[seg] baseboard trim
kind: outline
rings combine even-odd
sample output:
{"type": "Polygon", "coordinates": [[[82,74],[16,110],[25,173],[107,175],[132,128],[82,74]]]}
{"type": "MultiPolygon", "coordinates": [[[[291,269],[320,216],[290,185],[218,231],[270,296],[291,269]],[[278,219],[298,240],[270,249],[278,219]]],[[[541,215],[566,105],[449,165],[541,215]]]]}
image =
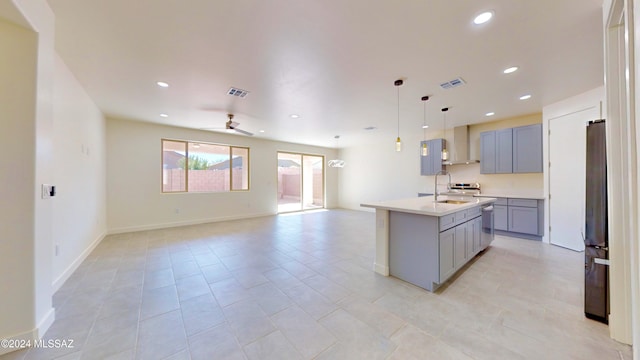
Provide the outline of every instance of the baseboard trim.
{"type": "Polygon", "coordinates": [[[277,215],[277,213],[273,213],[258,213],[249,215],[233,216],[229,216],[214,218],[191,220],[176,222],[155,224],[136,226],[132,226],[119,228],[109,229],[107,233],[108,235],[112,235],[132,232],[153,230],[185,226],[219,222],[228,221],[248,219],[269,216],[277,215]]]}
{"type": "MultiPolygon", "coordinates": [[[[5,339],[9,341],[9,343],[13,343],[18,342],[16,343],[27,342],[32,342],[38,339],[37,336],[37,329],[33,329],[33,330],[18,334],[13,336],[7,337],[0,337],[1,339],[5,339]]],[[[0,356],[6,354],[22,349],[15,347],[0,347],[0,356]]]]}
{"type": "Polygon", "coordinates": [[[47,331],[53,323],[55,320],[55,308],[52,307],[47,313],[41,320],[38,324],[36,329],[34,329],[34,335],[36,339],[40,339],[47,331]]]}
{"type": "Polygon", "coordinates": [[[107,235],[106,230],[96,238],[65,270],[57,279],[55,279],[52,285],[53,293],[59,290],[66,281],[75,271],[104,238],[107,235]]]}
{"type": "Polygon", "coordinates": [[[375,272],[384,276],[389,276],[389,267],[387,266],[380,265],[376,263],[374,265],[374,270],[375,272]]]}

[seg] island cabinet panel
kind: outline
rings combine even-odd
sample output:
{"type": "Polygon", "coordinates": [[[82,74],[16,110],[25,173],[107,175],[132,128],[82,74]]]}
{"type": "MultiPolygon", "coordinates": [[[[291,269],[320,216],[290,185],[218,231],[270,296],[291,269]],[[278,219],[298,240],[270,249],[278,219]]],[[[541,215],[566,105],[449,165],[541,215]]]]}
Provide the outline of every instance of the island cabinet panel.
{"type": "Polygon", "coordinates": [[[462,267],[466,263],[467,257],[467,250],[466,246],[467,236],[467,224],[457,226],[455,229],[454,250],[454,266],[456,270],[462,267]]]}
{"type": "Polygon", "coordinates": [[[439,261],[439,238],[438,217],[433,217],[401,212],[389,211],[389,273],[393,276],[431,291],[433,291],[433,284],[439,282],[439,261]]]}
{"type": "Polygon", "coordinates": [[[482,224],[481,207],[477,206],[441,216],[428,216],[398,211],[389,210],[389,274],[430,291],[434,291],[461,268],[481,250],[481,230],[482,224]]]}
{"type": "Polygon", "coordinates": [[[467,233],[467,241],[466,245],[467,253],[467,259],[471,259],[480,251],[481,245],[481,237],[482,217],[477,217],[472,220],[468,222],[466,227],[467,233]]]}
{"type": "Polygon", "coordinates": [[[474,220],[474,254],[475,254],[479,253],[482,249],[482,236],[483,218],[479,217],[474,220]]]}
{"type": "Polygon", "coordinates": [[[440,217],[439,220],[439,230],[442,231],[446,230],[455,226],[456,224],[456,215],[454,212],[453,214],[445,215],[440,217]]]}
{"type": "Polygon", "coordinates": [[[453,228],[440,233],[439,241],[440,247],[439,262],[440,260],[439,269],[439,283],[442,283],[448,279],[454,273],[456,269],[455,265],[454,254],[455,235],[456,233],[455,228],[453,228]]]}

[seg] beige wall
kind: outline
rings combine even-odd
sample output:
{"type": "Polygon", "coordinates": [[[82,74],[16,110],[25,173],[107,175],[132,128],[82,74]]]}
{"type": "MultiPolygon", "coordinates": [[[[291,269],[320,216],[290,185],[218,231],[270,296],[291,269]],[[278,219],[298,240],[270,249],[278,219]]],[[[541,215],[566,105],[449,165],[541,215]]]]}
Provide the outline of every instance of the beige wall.
{"type": "MultiPolygon", "coordinates": [[[[404,144],[402,152],[394,152],[393,137],[382,134],[373,135],[361,145],[341,149],[340,155],[347,163],[340,173],[340,207],[353,209],[361,209],[359,205],[365,202],[380,201],[417,196],[418,192],[434,193],[434,176],[420,176],[420,161],[419,144],[423,137],[422,131],[402,136],[404,144]]],[[[479,181],[484,192],[501,193],[514,196],[521,195],[543,196],[543,173],[529,174],[501,174],[481,175],[479,164],[446,166],[454,182],[469,181],[479,181]]],[[[480,124],[471,125],[469,130],[470,156],[479,160],[479,140],[480,132],[505,128],[541,123],[542,114],[532,114],[525,116],[504,119],[480,124]]],[[[426,139],[443,138],[443,131],[427,131],[426,139]]],[[[449,145],[453,139],[453,131],[449,129],[445,133],[449,145]]]]}
{"type": "MultiPolygon", "coordinates": [[[[480,174],[480,164],[474,164],[472,165],[456,165],[447,167],[451,173],[453,181],[477,181],[481,184],[483,193],[503,193],[509,195],[527,195],[542,196],[543,192],[543,173],[519,174],[480,174]]],[[[542,123],[542,113],[537,113],[528,115],[472,125],[469,128],[469,150],[471,159],[480,159],[480,133],[482,132],[535,124],[542,123]]]]}
{"type": "MultiPolygon", "coordinates": [[[[119,119],[107,119],[107,219],[109,232],[114,233],[258,216],[268,215],[277,213],[277,151],[283,151],[325,156],[325,160],[337,156],[337,151],[332,149],[265,140],[258,137],[250,137],[160,125],[119,119]],[[250,191],[213,193],[185,193],[163,194],[161,190],[161,142],[162,138],[198,141],[250,147],[250,191]]],[[[338,169],[326,167],[326,207],[338,206],[338,169]]]]}

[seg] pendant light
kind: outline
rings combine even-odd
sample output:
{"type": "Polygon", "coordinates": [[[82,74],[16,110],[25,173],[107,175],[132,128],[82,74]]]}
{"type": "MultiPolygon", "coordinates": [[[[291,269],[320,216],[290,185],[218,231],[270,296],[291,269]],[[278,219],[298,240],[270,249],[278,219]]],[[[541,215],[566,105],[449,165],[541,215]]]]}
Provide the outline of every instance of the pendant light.
{"type": "Polygon", "coordinates": [[[449,159],[449,153],[446,147],[446,112],[450,109],[447,107],[441,109],[442,113],[443,113],[444,135],[445,140],[441,155],[442,160],[446,160],[445,161],[449,159]]]}
{"type": "Polygon", "coordinates": [[[400,125],[400,102],[399,87],[403,84],[403,80],[399,79],[394,82],[394,84],[397,88],[397,102],[398,106],[397,119],[397,137],[395,145],[396,152],[400,152],[402,149],[402,145],[401,140],[399,135],[400,125]]]}
{"type": "Polygon", "coordinates": [[[423,131],[423,138],[425,142],[423,142],[421,149],[421,156],[428,156],[429,153],[427,144],[426,143],[426,128],[427,130],[428,126],[426,123],[426,103],[429,99],[429,96],[423,96],[421,99],[423,102],[424,111],[423,126],[422,125],[423,131]]]}

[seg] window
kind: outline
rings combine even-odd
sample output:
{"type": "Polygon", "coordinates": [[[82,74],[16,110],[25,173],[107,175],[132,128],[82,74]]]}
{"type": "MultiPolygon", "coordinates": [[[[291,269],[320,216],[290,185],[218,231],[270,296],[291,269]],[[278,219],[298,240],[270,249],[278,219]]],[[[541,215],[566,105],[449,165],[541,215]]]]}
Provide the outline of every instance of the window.
{"type": "Polygon", "coordinates": [[[162,192],[222,192],[244,190],[249,190],[249,148],[206,143],[162,139],[162,192]]]}

